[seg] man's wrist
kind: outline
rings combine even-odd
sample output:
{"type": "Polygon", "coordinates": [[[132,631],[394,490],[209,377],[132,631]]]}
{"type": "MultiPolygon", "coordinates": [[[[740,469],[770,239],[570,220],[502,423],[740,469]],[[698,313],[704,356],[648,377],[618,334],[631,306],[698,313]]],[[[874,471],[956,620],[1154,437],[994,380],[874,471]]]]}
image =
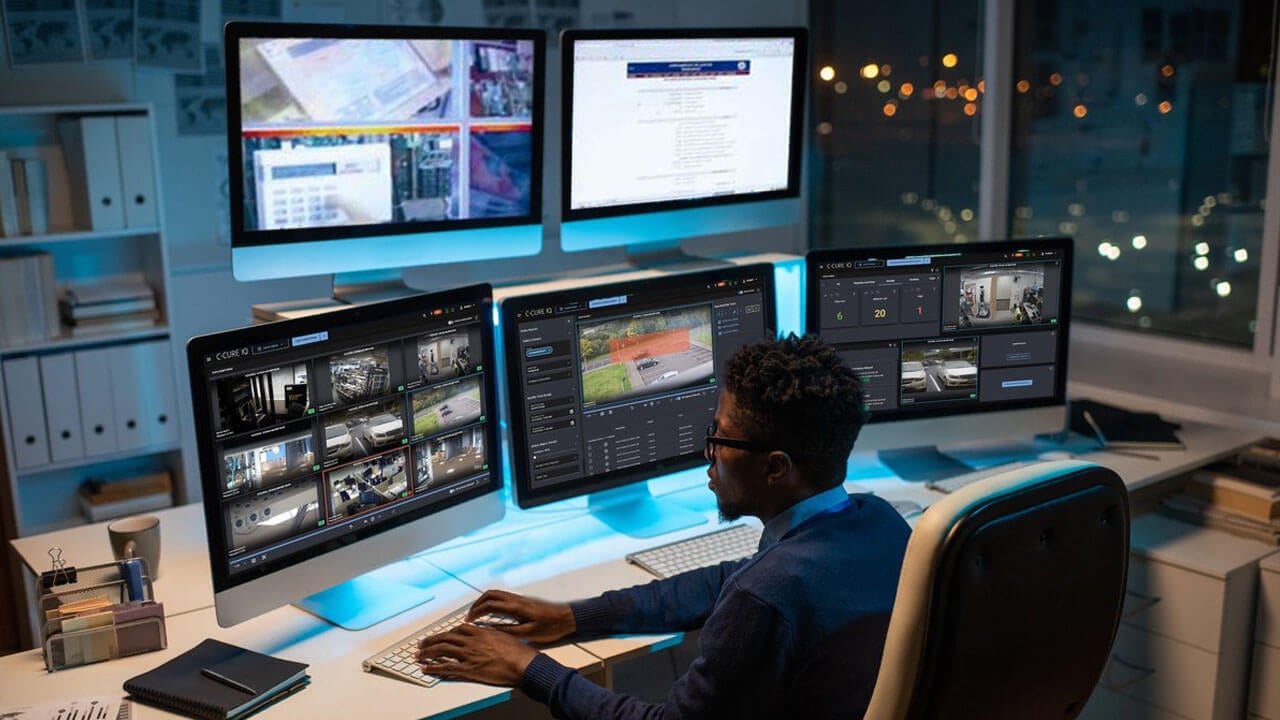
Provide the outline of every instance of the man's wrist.
{"type": "Polygon", "coordinates": [[[542,703],[547,703],[557,685],[573,671],[554,660],[544,653],[537,652],[525,668],[519,686],[522,692],[532,699],[542,703]]]}

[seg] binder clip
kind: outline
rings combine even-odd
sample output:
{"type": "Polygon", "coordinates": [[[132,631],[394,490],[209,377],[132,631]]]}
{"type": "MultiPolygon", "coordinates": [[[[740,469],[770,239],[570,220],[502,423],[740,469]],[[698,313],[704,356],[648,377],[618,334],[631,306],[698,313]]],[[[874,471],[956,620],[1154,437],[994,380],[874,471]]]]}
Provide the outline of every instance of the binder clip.
{"type": "Polygon", "coordinates": [[[62,548],[56,546],[50,548],[47,552],[51,559],[51,569],[42,572],[40,576],[40,585],[43,590],[47,591],[56,586],[77,582],[77,570],[75,566],[68,566],[66,560],[62,557],[63,553],[62,548]]]}

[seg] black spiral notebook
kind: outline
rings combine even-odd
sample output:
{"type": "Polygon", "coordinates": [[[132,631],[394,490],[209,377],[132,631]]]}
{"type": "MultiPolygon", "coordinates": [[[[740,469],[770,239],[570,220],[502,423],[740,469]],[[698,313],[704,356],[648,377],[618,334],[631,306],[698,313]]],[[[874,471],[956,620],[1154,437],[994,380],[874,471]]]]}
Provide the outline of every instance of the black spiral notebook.
{"type": "Polygon", "coordinates": [[[306,664],[277,658],[208,638],[192,649],[149,671],[131,678],[124,683],[123,689],[137,700],[186,715],[213,720],[236,720],[303,689],[309,682],[306,664]]]}

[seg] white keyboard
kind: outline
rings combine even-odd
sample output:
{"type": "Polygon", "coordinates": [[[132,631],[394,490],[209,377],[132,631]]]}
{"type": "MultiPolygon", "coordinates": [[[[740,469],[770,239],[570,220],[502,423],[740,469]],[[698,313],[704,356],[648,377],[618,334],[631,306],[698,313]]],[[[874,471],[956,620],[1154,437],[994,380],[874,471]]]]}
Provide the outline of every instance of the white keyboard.
{"type": "Polygon", "coordinates": [[[975,482],[1006,472],[1039,463],[1039,461],[1018,461],[989,467],[937,480],[926,482],[926,487],[945,493],[951,493],[975,482]]]}
{"type": "MultiPolygon", "coordinates": [[[[435,686],[441,678],[423,672],[420,663],[416,660],[419,644],[424,638],[450,630],[467,623],[465,617],[471,606],[467,604],[433,624],[420,629],[384,650],[364,660],[361,665],[364,671],[384,674],[395,678],[427,687],[435,686]]],[[[476,619],[470,624],[491,626],[517,624],[518,620],[500,615],[486,615],[476,619]]]]}
{"type": "Polygon", "coordinates": [[[757,551],[762,532],[761,528],[748,525],[738,525],[626,555],[626,560],[661,578],[667,578],[687,571],[715,565],[723,561],[734,561],[749,557],[757,551]]]}

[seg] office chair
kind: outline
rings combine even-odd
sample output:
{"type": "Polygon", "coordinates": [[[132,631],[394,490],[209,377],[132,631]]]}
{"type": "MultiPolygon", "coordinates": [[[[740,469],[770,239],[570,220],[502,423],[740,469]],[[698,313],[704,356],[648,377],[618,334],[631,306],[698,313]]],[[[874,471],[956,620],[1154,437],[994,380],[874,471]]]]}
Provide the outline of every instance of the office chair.
{"type": "Polygon", "coordinates": [[[1128,565],[1129,511],[1127,490],[1115,472],[1095,464],[1069,460],[1035,464],[979,481],[941,499],[924,513],[909,540],[876,685],[864,720],[909,720],[971,718],[1010,720],[1077,717],[1088,700],[1108,659],[1121,614],[1128,565]]]}

